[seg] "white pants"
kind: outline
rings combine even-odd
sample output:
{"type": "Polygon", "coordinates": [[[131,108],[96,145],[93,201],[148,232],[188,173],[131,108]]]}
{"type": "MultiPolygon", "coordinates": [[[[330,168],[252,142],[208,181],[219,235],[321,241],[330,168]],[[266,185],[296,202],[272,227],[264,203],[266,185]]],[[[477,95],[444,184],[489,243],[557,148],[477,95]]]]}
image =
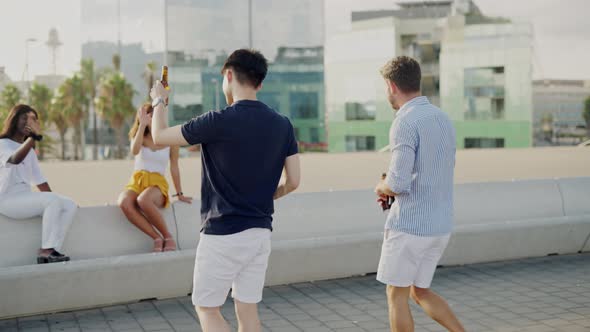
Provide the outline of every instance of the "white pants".
{"type": "Polygon", "coordinates": [[[269,229],[253,228],[238,233],[227,235],[209,235],[201,233],[197,251],[194,272],[192,300],[194,305],[202,307],[218,307],[223,305],[231,288],[233,298],[245,303],[257,303],[261,301],[269,255],[271,251],[271,233],[269,229]]]}
{"type": "Polygon", "coordinates": [[[421,237],[401,232],[390,230],[385,230],[384,238],[377,276],[377,280],[385,284],[398,287],[408,287],[413,285],[420,288],[430,288],[435,272],[437,265],[443,254],[446,248],[450,238],[450,234],[440,236],[426,237],[421,237]]]}
{"type": "Polygon", "coordinates": [[[42,249],[48,249],[52,248],[60,250],[77,209],[77,205],[70,199],[51,192],[33,192],[28,188],[18,188],[21,190],[11,190],[10,192],[3,194],[0,200],[0,214],[1,214],[13,219],[28,219],[33,217],[42,216],[42,249]]]}

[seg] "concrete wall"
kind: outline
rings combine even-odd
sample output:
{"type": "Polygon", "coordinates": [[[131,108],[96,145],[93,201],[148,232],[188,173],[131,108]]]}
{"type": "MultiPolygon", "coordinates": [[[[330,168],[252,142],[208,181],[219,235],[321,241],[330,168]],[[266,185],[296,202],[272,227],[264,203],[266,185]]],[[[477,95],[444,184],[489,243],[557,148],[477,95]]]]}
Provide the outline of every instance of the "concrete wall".
{"type": "MultiPolygon", "coordinates": [[[[177,235],[180,252],[150,254],[151,241],[130,225],[116,207],[81,208],[66,241],[64,251],[72,256],[73,262],[59,264],[31,265],[40,242],[40,220],[15,221],[0,217],[0,251],[11,254],[0,256],[0,318],[112,304],[148,298],[162,298],[187,295],[191,290],[194,253],[198,242],[200,221],[199,202],[190,205],[177,203],[165,212],[170,227],[177,235]]],[[[567,254],[590,250],[590,203],[590,178],[573,178],[456,185],[455,195],[455,232],[441,262],[444,266],[556,254],[567,254]]],[[[375,272],[379,256],[385,214],[377,208],[372,191],[344,191],[300,194],[295,194],[277,202],[274,225],[273,246],[267,277],[267,285],[346,277],[375,272]]]]}

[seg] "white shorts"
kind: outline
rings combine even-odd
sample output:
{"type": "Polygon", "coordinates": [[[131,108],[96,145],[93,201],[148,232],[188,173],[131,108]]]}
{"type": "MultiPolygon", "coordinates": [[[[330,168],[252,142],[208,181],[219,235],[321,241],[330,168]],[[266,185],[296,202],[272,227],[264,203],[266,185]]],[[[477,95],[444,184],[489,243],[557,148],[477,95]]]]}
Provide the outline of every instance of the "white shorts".
{"type": "Polygon", "coordinates": [[[257,303],[261,301],[269,255],[271,250],[271,230],[262,228],[253,228],[238,233],[227,235],[210,235],[201,233],[196,255],[193,284],[192,301],[195,306],[208,307],[218,307],[223,305],[231,287],[232,291],[232,297],[244,303],[257,303]]]}
{"type": "Polygon", "coordinates": [[[377,276],[377,280],[385,284],[398,287],[408,287],[413,285],[420,288],[430,288],[431,283],[438,263],[450,239],[450,234],[432,237],[421,237],[401,232],[386,229],[384,238],[377,276]]]}

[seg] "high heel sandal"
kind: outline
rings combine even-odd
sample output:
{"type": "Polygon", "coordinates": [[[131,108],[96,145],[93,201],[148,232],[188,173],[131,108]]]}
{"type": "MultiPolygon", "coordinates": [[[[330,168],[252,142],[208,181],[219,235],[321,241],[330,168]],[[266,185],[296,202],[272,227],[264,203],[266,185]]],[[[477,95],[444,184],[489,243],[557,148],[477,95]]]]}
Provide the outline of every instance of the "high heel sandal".
{"type": "Polygon", "coordinates": [[[169,237],[171,238],[165,238],[165,247],[164,245],[163,251],[167,252],[168,251],[176,251],[176,243],[174,239],[175,238],[169,237]]]}
{"type": "Polygon", "coordinates": [[[154,239],[154,245],[153,252],[162,252],[163,250],[164,241],[162,238],[158,237],[159,238],[154,239]]]}

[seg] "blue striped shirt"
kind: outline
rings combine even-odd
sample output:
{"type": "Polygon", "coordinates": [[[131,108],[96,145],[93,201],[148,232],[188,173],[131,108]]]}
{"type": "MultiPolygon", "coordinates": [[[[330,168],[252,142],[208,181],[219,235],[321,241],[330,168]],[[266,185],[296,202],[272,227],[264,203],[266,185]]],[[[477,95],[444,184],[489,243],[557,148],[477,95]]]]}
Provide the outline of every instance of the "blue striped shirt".
{"type": "Polygon", "coordinates": [[[392,156],[386,181],[392,191],[397,194],[396,199],[390,210],[386,223],[385,228],[418,236],[437,236],[449,234],[452,230],[453,206],[453,183],[456,147],[454,126],[448,116],[438,108],[430,103],[426,97],[421,96],[413,99],[402,106],[397,113],[390,130],[390,145],[392,156]]]}

